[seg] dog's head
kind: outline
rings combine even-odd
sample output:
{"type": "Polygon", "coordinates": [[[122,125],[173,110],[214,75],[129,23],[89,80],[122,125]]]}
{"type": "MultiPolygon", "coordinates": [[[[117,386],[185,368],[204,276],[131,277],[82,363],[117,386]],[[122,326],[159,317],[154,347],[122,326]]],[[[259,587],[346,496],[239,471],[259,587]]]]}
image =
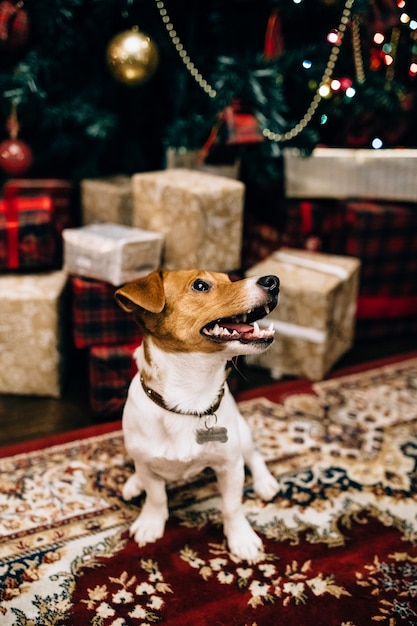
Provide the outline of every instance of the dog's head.
{"type": "Polygon", "coordinates": [[[154,342],[164,351],[177,352],[214,352],[225,351],[231,356],[262,351],[273,342],[273,329],[259,329],[256,321],[266,316],[278,304],[279,280],[274,276],[253,277],[233,282],[226,274],[198,270],[180,271],[159,270],[151,273],[147,277],[126,285],[116,291],[115,298],[121,307],[134,315],[142,330],[144,337],[151,336],[154,342]]]}

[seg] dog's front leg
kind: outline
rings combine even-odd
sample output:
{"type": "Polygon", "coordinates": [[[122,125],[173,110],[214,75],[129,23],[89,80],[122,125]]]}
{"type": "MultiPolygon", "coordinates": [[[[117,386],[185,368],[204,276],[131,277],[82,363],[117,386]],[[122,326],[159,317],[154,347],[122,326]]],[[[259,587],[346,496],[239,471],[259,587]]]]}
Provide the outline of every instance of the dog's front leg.
{"type": "Polygon", "coordinates": [[[220,492],[222,497],[223,508],[224,531],[230,552],[241,560],[246,560],[252,563],[258,561],[261,557],[263,553],[263,545],[260,538],[251,527],[245,516],[242,504],[242,496],[244,484],[244,466],[243,462],[237,462],[233,467],[229,466],[216,472],[220,492]]]}
{"type": "Polygon", "coordinates": [[[165,481],[142,467],[140,474],[141,485],[146,493],[146,498],[142,510],[139,515],[130,527],[130,532],[139,546],[154,542],[163,536],[165,528],[165,524],[168,517],[168,508],[165,481]]]}

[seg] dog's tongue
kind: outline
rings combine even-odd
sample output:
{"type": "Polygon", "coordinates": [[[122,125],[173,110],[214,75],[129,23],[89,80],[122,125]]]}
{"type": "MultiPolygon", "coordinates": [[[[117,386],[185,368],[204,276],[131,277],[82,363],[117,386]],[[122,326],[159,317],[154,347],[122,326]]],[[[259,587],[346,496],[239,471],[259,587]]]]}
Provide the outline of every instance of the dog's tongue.
{"type": "Polygon", "coordinates": [[[233,332],[233,330],[237,331],[240,334],[246,334],[251,333],[254,331],[254,327],[252,325],[241,323],[228,323],[226,324],[222,324],[222,327],[227,328],[229,331],[233,332]]]}

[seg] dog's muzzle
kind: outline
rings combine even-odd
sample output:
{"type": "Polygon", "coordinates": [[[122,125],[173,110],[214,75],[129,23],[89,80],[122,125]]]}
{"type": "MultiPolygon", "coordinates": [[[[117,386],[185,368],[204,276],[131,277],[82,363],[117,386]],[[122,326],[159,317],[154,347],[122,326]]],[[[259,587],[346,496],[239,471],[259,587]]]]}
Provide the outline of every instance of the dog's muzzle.
{"type": "Polygon", "coordinates": [[[267,328],[260,328],[256,321],[261,319],[270,313],[276,306],[278,301],[279,287],[279,279],[273,275],[269,275],[258,278],[257,283],[266,292],[263,303],[255,307],[237,314],[231,317],[214,320],[205,326],[201,331],[204,336],[217,343],[224,343],[233,341],[237,341],[242,344],[253,343],[268,345],[273,341],[274,333],[273,323],[267,328]]]}

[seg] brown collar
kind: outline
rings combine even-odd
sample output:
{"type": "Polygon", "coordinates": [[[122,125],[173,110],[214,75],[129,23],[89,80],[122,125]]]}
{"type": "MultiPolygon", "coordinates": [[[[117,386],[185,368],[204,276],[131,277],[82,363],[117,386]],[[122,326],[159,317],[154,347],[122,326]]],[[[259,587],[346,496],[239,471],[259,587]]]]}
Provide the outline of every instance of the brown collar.
{"type": "Polygon", "coordinates": [[[220,405],[224,395],[225,389],[225,385],[222,386],[215,401],[208,409],[203,412],[186,412],[175,410],[167,406],[167,405],[162,396],[158,393],[146,385],[142,376],[141,375],[140,380],[143,388],[147,396],[155,403],[162,408],[168,411],[182,415],[186,415],[191,416],[200,417],[212,415],[217,411],[220,405]]]}

